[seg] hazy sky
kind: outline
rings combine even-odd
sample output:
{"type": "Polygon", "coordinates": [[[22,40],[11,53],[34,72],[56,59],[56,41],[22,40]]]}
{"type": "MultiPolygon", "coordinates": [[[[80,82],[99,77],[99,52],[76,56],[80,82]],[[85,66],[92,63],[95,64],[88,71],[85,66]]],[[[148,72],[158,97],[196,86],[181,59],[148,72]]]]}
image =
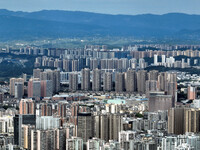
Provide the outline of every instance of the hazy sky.
{"type": "Polygon", "coordinates": [[[46,9],[51,10],[51,9],[68,10],[85,11],[102,13],[117,14],[142,14],[146,13],[161,14],[172,12],[178,12],[192,14],[200,14],[200,0],[0,0],[0,9],[18,10],[27,11],[34,11],[46,9]]]}

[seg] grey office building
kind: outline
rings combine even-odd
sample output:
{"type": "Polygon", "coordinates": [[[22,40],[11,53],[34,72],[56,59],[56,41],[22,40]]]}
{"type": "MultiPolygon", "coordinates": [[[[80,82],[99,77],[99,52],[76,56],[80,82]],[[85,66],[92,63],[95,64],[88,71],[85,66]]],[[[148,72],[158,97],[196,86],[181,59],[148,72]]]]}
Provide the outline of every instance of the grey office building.
{"type": "Polygon", "coordinates": [[[19,145],[21,143],[22,137],[21,133],[23,132],[21,132],[22,128],[22,124],[29,125],[27,124],[32,125],[36,125],[36,116],[34,115],[16,115],[14,118],[14,144],[19,145]]]}

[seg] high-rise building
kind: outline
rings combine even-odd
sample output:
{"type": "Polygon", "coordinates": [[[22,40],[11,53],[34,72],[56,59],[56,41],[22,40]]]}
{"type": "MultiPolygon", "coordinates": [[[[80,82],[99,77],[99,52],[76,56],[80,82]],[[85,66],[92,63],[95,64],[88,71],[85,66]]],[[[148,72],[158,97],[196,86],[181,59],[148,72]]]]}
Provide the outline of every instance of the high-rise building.
{"type": "Polygon", "coordinates": [[[190,66],[190,60],[191,59],[187,58],[187,66],[190,66]]]}
{"type": "Polygon", "coordinates": [[[83,90],[90,90],[91,89],[90,82],[90,70],[87,68],[83,69],[82,69],[81,73],[82,71],[82,75],[81,88],[83,90]]]}
{"type": "Polygon", "coordinates": [[[92,90],[95,91],[100,91],[101,89],[101,70],[97,69],[94,69],[92,73],[93,77],[92,78],[92,90]]]}
{"type": "Polygon", "coordinates": [[[60,82],[65,84],[66,83],[70,82],[69,81],[69,76],[70,72],[60,72],[60,82]]]}
{"type": "Polygon", "coordinates": [[[29,125],[34,125],[35,127],[36,121],[36,116],[34,115],[15,115],[14,120],[14,144],[21,146],[20,144],[23,142],[21,142],[22,140],[22,134],[21,136],[22,130],[22,124],[29,125]]]}
{"type": "Polygon", "coordinates": [[[156,70],[152,70],[148,72],[148,80],[156,80],[157,81],[158,80],[158,76],[159,72],[156,70]]]}
{"type": "Polygon", "coordinates": [[[41,82],[40,80],[41,86],[41,96],[44,97],[51,97],[53,95],[53,91],[52,82],[51,80],[42,80],[41,82]]]}
{"type": "Polygon", "coordinates": [[[90,59],[90,69],[93,70],[98,68],[98,59],[90,59]]]}
{"type": "Polygon", "coordinates": [[[200,111],[199,109],[183,108],[171,108],[168,112],[168,133],[177,134],[184,134],[189,132],[198,133],[200,132],[199,117],[200,119],[200,111]]]}
{"type": "Polygon", "coordinates": [[[121,71],[123,68],[123,63],[122,59],[117,59],[116,62],[116,69],[121,71]]]}
{"type": "Polygon", "coordinates": [[[177,137],[172,136],[168,136],[164,138],[162,138],[162,145],[161,149],[164,150],[172,150],[176,148],[178,144],[178,142],[177,137]]]}
{"type": "Polygon", "coordinates": [[[79,69],[78,60],[72,60],[72,72],[79,71],[79,69]]]}
{"type": "MultiPolygon", "coordinates": [[[[51,73],[48,74],[47,71],[43,71],[45,72],[41,72],[40,75],[40,80],[50,80],[51,79],[52,80],[54,78],[50,78],[53,76],[49,74],[51,73]]],[[[50,73],[50,70],[49,71],[50,73]]]]}
{"type": "Polygon", "coordinates": [[[119,137],[119,133],[122,129],[122,120],[123,116],[120,114],[110,114],[109,117],[109,139],[112,140],[113,140],[117,141],[119,137]]]}
{"type": "Polygon", "coordinates": [[[135,131],[120,131],[119,134],[119,141],[118,139],[119,142],[133,140],[135,139],[136,133],[135,131]]]}
{"type": "Polygon", "coordinates": [[[165,95],[165,92],[150,92],[149,95],[149,111],[152,112],[160,110],[167,110],[173,107],[174,106],[174,102],[172,96],[173,95],[165,95]]]}
{"type": "Polygon", "coordinates": [[[194,149],[200,149],[200,137],[199,136],[192,133],[193,134],[188,135],[187,138],[187,144],[188,144],[192,147],[194,147],[194,149]]]}
{"type": "Polygon", "coordinates": [[[62,60],[60,59],[55,59],[54,64],[55,69],[56,68],[61,68],[59,69],[63,68],[62,60]]]}
{"type": "Polygon", "coordinates": [[[161,72],[160,74],[159,72],[158,79],[158,83],[159,91],[166,91],[167,83],[167,72],[161,72]]]}
{"type": "Polygon", "coordinates": [[[125,78],[124,73],[120,73],[118,72],[116,73],[115,74],[115,91],[118,92],[123,92],[125,89],[125,78]]]}
{"type": "MultiPolygon", "coordinates": [[[[20,78],[11,78],[10,81],[10,95],[15,96],[15,82],[22,82],[23,84],[23,88],[24,86],[24,79],[20,78]]],[[[23,90],[23,94],[24,96],[24,92],[23,90]]]]}
{"type": "Polygon", "coordinates": [[[8,115],[4,115],[3,117],[0,117],[0,133],[2,134],[6,133],[5,134],[13,133],[14,126],[13,125],[13,117],[12,117],[8,115]]]}
{"type": "Polygon", "coordinates": [[[89,139],[87,142],[87,150],[98,150],[103,149],[103,146],[105,142],[103,142],[105,141],[97,138],[91,138],[93,139],[89,139]]]}
{"type": "Polygon", "coordinates": [[[199,138],[200,138],[199,136],[194,134],[195,133],[186,133],[185,135],[171,136],[167,136],[162,138],[161,148],[162,150],[166,150],[179,149],[177,150],[184,149],[192,149],[196,150],[200,149],[200,145],[199,138]]]}
{"type": "Polygon", "coordinates": [[[166,56],[164,55],[162,55],[162,65],[166,63],[166,56]]]}
{"type": "Polygon", "coordinates": [[[168,110],[168,133],[171,134],[175,134],[179,135],[180,134],[184,134],[184,108],[172,108],[168,110]]]}
{"type": "Polygon", "coordinates": [[[147,64],[143,58],[140,58],[139,61],[139,68],[142,69],[143,69],[147,67],[147,64]]]}
{"type": "Polygon", "coordinates": [[[86,58],[80,57],[78,60],[78,71],[79,71],[84,68],[86,68],[86,58]]]}
{"type": "Polygon", "coordinates": [[[122,129],[122,117],[124,117],[120,114],[100,114],[95,116],[95,137],[99,138],[106,141],[107,143],[110,140],[118,140],[119,134],[118,134],[122,129]]]}
{"type": "Polygon", "coordinates": [[[147,80],[146,83],[146,97],[149,97],[150,93],[150,92],[154,92],[158,90],[158,84],[156,80],[147,80]]]}
{"type": "Polygon", "coordinates": [[[25,83],[26,81],[27,83],[27,74],[22,73],[24,74],[22,75],[25,83]]]}
{"type": "Polygon", "coordinates": [[[56,139],[56,130],[31,130],[31,150],[36,150],[47,149],[49,150],[58,149],[56,148],[57,142],[59,139],[56,139]]]}
{"type": "Polygon", "coordinates": [[[56,143],[56,147],[55,145],[56,149],[62,150],[66,150],[66,144],[67,132],[67,128],[66,127],[62,128],[63,127],[56,129],[55,128],[56,135],[55,139],[57,142],[56,143]]]}
{"type": "MultiPolygon", "coordinates": [[[[54,72],[53,76],[54,75],[53,85],[55,85],[52,87],[56,87],[55,88],[55,92],[59,92],[60,90],[60,72],[61,71],[57,70],[52,71],[54,72]]],[[[53,88],[53,89],[54,89],[54,88],[53,88]]]]}
{"type": "Polygon", "coordinates": [[[73,137],[69,139],[66,139],[66,150],[83,150],[83,142],[82,138],[78,137],[73,137]]]}
{"type": "Polygon", "coordinates": [[[36,79],[30,79],[28,83],[28,97],[39,99],[41,96],[41,83],[38,78],[34,78],[36,79]]]}
{"type": "Polygon", "coordinates": [[[196,87],[188,86],[187,91],[187,98],[188,100],[192,100],[196,99],[196,87]]]}
{"type": "Polygon", "coordinates": [[[143,94],[145,94],[145,91],[146,87],[145,89],[146,85],[147,75],[147,71],[143,70],[139,70],[137,73],[137,89],[138,93],[143,94]]]}
{"type": "Polygon", "coordinates": [[[78,90],[78,74],[76,73],[70,73],[69,76],[69,90],[74,91],[78,90]]]}
{"type": "Polygon", "coordinates": [[[104,73],[103,84],[103,90],[106,91],[112,91],[113,90],[112,77],[112,73],[108,72],[106,72],[104,73]]]}
{"type": "Polygon", "coordinates": [[[167,73],[167,81],[170,82],[177,82],[177,74],[175,73],[167,73]]]}
{"type": "Polygon", "coordinates": [[[70,72],[71,70],[71,61],[68,59],[64,59],[63,62],[63,70],[67,72],[70,72]]]}
{"type": "Polygon", "coordinates": [[[58,116],[62,117],[62,118],[66,117],[66,115],[67,103],[65,102],[59,102],[57,108],[58,116]]]}
{"type": "Polygon", "coordinates": [[[78,123],[78,116],[79,108],[79,104],[75,103],[74,102],[71,106],[71,115],[70,122],[74,124],[75,125],[79,124],[78,123]]]}
{"type": "Polygon", "coordinates": [[[87,142],[88,139],[92,137],[94,137],[94,117],[90,114],[92,113],[79,113],[78,116],[78,121],[77,132],[77,136],[82,138],[83,140],[83,142],[87,142]]]}
{"type": "Polygon", "coordinates": [[[3,103],[4,99],[4,93],[0,93],[0,103],[3,103]]]}
{"type": "Polygon", "coordinates": [[[96,115],[95,118],[95,137],[99,138],[106,141],[109,141],[109,115],[105,114],[98,114],[100,115],[96,115]]]}
{"type": "Polygon", "coordinates": [[[53,114],[53,110],[52,106],[53,108],[52,104],[46,103],[41,103],[39,107],[40,107],[40,114],[38,115],[45,116],[52,116],[53,114]]]}
{"type": "Polygon", "coordinates": [[[118,140],[120,144],[122,149],[128,149],[132,150],[134,149],[133,146],[134,148],[133,144],[134,145],[133,141],[135,138],[135,136],[136,132],[132,131],[120,131],[119,134],[119,140],[118,140]]]}
{"type": "Polygon", "coordinates": [[[107,64],[107,59],[101,59],[100,62],[100,68],[103,69],[108,69],[107,64]]]}
{"type": "Polygon", "coordinates": [[[133,57],[130,61],[129,59],[130,63],[130,68],[135,69],[137,68],[137,60],[134,58],[133,57]]]}
{"type": "Polygon", "coordinates": [[[181,68],[185,68],[186,64],[185,66],[185,59],[183,57],[181,63],[181,68]]]}
{"type": "Polygon", "coordinates": [[[107,65],[108,69],[115,69],[116,68],[115,65],[115,60],[113,59],[108,59],[107,61],[107,65]]]}
{"type": "Polygon", "coordinates": [[[132,70],[128,70],[126,74],[126,91],[129,92],[135,92],[137,88],[137,80],[136,71],[132,70]]]}
{"type": "Polygon", "coordinates": [[[74,137],[72,136],[76,136],[76,128],[74,124],[65,124],[64,128],[66,129],[66,138],[68,139],[74,137]]]}
{"type": "Polygon", "coordinates": [[[40,74],[42,71],[42,69],[38,69],[37,67],[37,69],[33,69],[33,78],[40,78],[40,74]]]}
{"type": "Polygon", "coordinates": [[[24,91],[24,83],[22,82],[15,82],[15,98],[21,99],[23,97],[24,91]]]}
{"type": "Polygon", "coordinates": [[[200,109],[185,109],[184,112],[184,126],[185,132],[184,130],[185,134],[187,132],[199,133],[200,131],[200,109]]]}
{"type": "Polygon", "coordinates": [[[34,115],[35,113],[35,102],[31,99],[21,99],[19,105],[19,114],[25,114],[23,115],[30,114],[34,115]]]}
{"type": "Polygon", "coordinates": [[[158,55],[155,54],[154,57],[154,65],[158,65],[158,55]]]}
{"type": "Polygon", "coordinates": [[[60,127],[59,118],[58,118],[51,116],[37,116],[36,119],[36,129],[42,130],[46,130],[58,128],[60,127]]]}
{"type": "Polygon", "coordinates": [[[34,130],[35,128],[35,126],[34,125],[30,125],[26,124],[28,125],[22,124],[21,135],[22,140],[21,138],[21,144],[20,145],[25,149],[31,149],[31,130],[34,130]]]}
{"type": "Polygon", "coordinates": [[[173,99],[173,103],[174,105],[176,100],[177,102],[177,77],[176,73],[172,73],[162,72],[160,74],[159,72],[158,81],[158,85],[159,91],[164,91],[168,94],[166,95],[172,95],[173,99]]]}
{"type": "Polygon", "coordinates": [[[49,69],[45,70],[46,71],[40,73],[40,80],[50,80],[52,81],[53,93],[59,92],[60,90],[60,71],[58,70],[50,70],[49,69]]]}
{"type": "Polygon", "coordinates": [[[175,105],[176,100],[177,102],[177,82],[167,82],[167,95],[172,95],[173,101],[173,108],[175,105]]]}

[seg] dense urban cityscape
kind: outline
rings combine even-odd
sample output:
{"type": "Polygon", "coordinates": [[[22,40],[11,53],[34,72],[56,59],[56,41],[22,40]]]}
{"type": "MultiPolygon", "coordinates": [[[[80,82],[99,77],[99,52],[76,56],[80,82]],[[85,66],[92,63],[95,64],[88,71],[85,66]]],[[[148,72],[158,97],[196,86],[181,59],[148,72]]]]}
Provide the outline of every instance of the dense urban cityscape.
{"type": "Polygon", "coordinates": [[[200,150],[200,15],[200,0],[0,0],[0,150],[200,150]]]}
{"type": "Polygon", "coordinates": [[[197,70],[200,62],[200,46],[196,45],[177,45],[173,46],[156,44],[158,45],[141,45],[123,46],[122,48],[110,49],[105,45],[88,45],[83,48],[71,49],[61,49],[30,47],[12,48],[8,46],[0,49],[1,64],[6,61],[24,68],[28,60],[24,59],[16,59],[19,55],[33,57],[33,66],[31,74],[27,74],[22,71],[20,76],[10,77],[8,81],[2,81],[0,87],[0,100],[1,104],[0,113],[0,149],[6,150],[103,150],[200,150],[200,98],[199,86],[200,84],[200,74],[193,72],[192,70],[197,70]],[[166,71],[160,70],[160,68],[169,69],[166,71]],[[184,69],[190,69],[190,72],[184,71],[184,69]]]}

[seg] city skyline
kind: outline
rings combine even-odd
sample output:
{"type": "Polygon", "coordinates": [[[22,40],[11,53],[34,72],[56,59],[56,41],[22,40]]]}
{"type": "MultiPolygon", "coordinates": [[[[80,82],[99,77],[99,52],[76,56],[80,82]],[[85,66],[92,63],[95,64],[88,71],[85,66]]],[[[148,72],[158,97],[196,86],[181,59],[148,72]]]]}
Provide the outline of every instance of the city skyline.
{"type": "Polygon", "coordinates": [[[74,0],[0,0],[0,87],[0,150],[200,150],[200,15],[200,0],[74,0]]]}
{"type": "MultiPolygon", "coordinates": [[[[200,95],[199,91],[200,83],[200,73],[194,71],[200,66],[200,45],[135,45],[125,46],[120,49],[110,48],[106,45],[86,45],[82,48],[69,49],[29,47],[14,48],[10,47],[0,49],[0,54],[5,57],[1,58],[8,61],[15,60],[18,56],[20,61],[16,63],[26,66],[28,61],[32,60],[33,68],[29,68],[31,72],[22,71],[19,75],[15,74],[11,76],[7,76],[10,82],[1,82],[0,89],[0,140],[5,141],[0,147],[1,150],[42,150],[76,150],[105,150],[109,149],[124,150],[171,150],[175,149],[200,150],[200,144],[199,139],[200,127],[200,95]],[[25,61],[25,57],[30,59],[25,61]],[[9,59],[10,55],[14,58],[9,59]]],[[[7,71],[9,67],[5,67],[7,71]]]]}

